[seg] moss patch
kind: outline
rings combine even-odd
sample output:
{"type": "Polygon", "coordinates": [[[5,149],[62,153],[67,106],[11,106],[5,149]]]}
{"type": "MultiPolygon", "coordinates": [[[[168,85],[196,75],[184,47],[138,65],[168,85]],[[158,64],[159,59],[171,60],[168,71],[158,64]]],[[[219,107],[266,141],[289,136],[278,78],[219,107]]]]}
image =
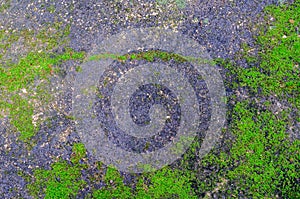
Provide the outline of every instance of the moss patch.
{"type": "MultiPolygon", "coordinates": [[[[266,10],[266,14],[269,18],[273,17],[273,22],[263,30],[257,38],[257,42],[260,47],[257,57],[250,55],[248,46],[244,45],[244,51],[241,58],[245,59],[251,67],[246,69],[239,67],[232,61],[218,60],[220,64],[229,70],[228,75],[234,80],[228,84],[235,89],[243,87],[249,89],[250,93],[249,99],[240,102],[236,102],[231,113],[229,131],[235,136],[235,140],[231,145],[229,152],[222,151],[217,154],[212,153],[204,158],[203,165],[214,166],[222,169],[216,174],[217,178],[224,178],[228,180],[228,184],[224,189],[219,191],[223,195],[227,195],[231,197],[237,197],[241,194],[247,198],[273,198],[277,197],[288,198],[300,198],[300,192],[299,181],[300,177],[299,172],[300,159],[299,152],[300,144],[299,140],[289,142],[287,131],[292,122],[288,116],[291,110],[287,109],[275,114],[270,110],[263,108],[259,103],[259,98],[272,96],[280,100],[287,100],[291,106],[299,110],[300,95],[299,97],[300,83],[299,61],[300,55],[300,37],[297,28],[299,25],[299,9],[300,1],[298,0],[291,5],[269,6],[266,10]],[[231,168],[229,171],[225,168],[231,168]]],[[[205,187],[205,184],[199,182],[199,186],[205,187]]],[[[236,96],[233,96],[231,101],[236,101],[236,96]]],[[[299,119],[299,115],[296,116],[295,120],[299,119]]],[[[268,107],[268,102],[264,104],[268,107]]],[[[213,188],[207,190],[212,191],[213,188]]]]}
{"type": "Polygon", "coordinates": [[[232,126],[232,130],[236,136],[236,140],[231,149],[227,158],[230,163],[237,166],[232,170],[228,171],[226,177],[236,184],[240,189],[239,191],[245,192],[248,196],[261,198],[262,197],[273,197],[276,193],[289,198],[295,198],[300,197],[300,186],[298,182],[300,176],[298,172],[300,168],[299,164],[300,158],[299,150],[300,144],[299,139],[291,143],[287,140],[286,130],[287,122],[285,111],[279,115],[275,115],[270,111],[251,108],[256,105],[246,101],[237,104],[234,109],[234,116],[232,126]]]}
{"type": "Polygon", "coordinates": [[[195,62],[199,64],[208,64],[212,65],[212,66],[216,64],[213,60],[207,60],[205,59],[179,55],[175,53],[170,53],[165,51],[157,50],[148,50],[146,51],[134,53],[130,53],[125,55],[111,54],[108,53],[104,54],[94,55],[88,58],[89,61],[104,59],[110,59],[117,60],[122,62],[128,60],[145,60],[151,62],[152,62],[156,59],[159,59],[166,62],[172,60],[178,63],[191,62],[191,61],[195,62]]]}
{"type": "Polygon", "coordinates": [[[68,60],[75,59],[83,59],[84,54],[70,51],[72,50],[68,50],[63,54],[58,55],[49,53],[29,53],[26,57],[21,59],[17,64],[11,64],[9,68],[0,67],[1,72],[0,79],[2,92],[0,102],[0,107],[4,109],[9,113],[9,117],[16,130],[20,132],[20,138],[22,141],[29,142],[31,137],[33,136],[38,129],[38,127],[34,126],[33,117],[34,103],[35,99],[42,99],[42,95],[46,98],[48,96],[41,93],[32,94],[32,87],[34,80],[41,79],[47,79],[51,75],[58,71],[57,65],[68,60]]]}
{"type": "Polygon", "coordinates": [[[40,197],[44,195],[44,198],[70,198],[75,197],[78,191],[83,188],[86,183],[84,180],[80,179],[81,175],[81,170],[87,167],[86,165],[80,163],[80,160],[85,157],[85,149],[82,143],[78,143],[73,146],[73,153],[71,159],[71,163],[68,162],[61,159],[57,162],[56,162],[51,165],[51,170],[38,169],[34,171],[34,177],[35,177],[34,181],[29,184],[27,188],[32,196],[36,197],[40,197]]]}
{"type": "Polygon", "coordinates": [[[241,68],[233,63],[224,63],[222,60],[222,65],[228,68],[237,78],[238,84],[233,84],[234,87],[244,86],[250,88],[252,92],[259,94],[266,95],[276,94],[280,97],[286,98],[289,102],[299,108],[300,108],[300,72],[299,68],[300,58],[300,35],[299,31],[300,19],[299,10],[300,2],[299,0],[290,5],[283,5],[278,7],[274,6],[270,6],[266,8],[266,16],[269,18],[273,18],[273,21],[269,21],[270,24],[265,26],[257,38],[257,43],[260,47],[257,58],[250,54],[248,45],[244,45],[244,49],[243,58],[247,60],[253,67],[246,69],[241,68]]]}
{"type": "Polygon", "coordinates": [[[30,144],[30,138],[35,135],[39,128],[39,124],[34,115],[34,110],[38,104],[45,104],[49,102],[51,97],[44,88],[51,76],[57,74],[59,70],[58,66],[64,62],[71,60],[83,60],[85,54],[81,52],[74,52],[68,48],[62,53],[53,53],[57,48],[66,46],[68,42],[68,36],[70,32],[70,26],[65,25],[61,22],[57,21],[52,24],[46,24],[38,30],[23,29],[16,31],[12,29],[5,29],[0,30],[0,77],[0,86],[1,90],[0,97],[0,109],[1,107],[0,117],[8,116],[15,132],[20,132],[20,140],[30,144]],[[22,51],[14,61],[10,56],[17,56],[12,53],[14,46],[17,43],[22,51]],[[38,87],[33,84],[39,82],[38,87]]]}
{"type": "Polygon", "coordinates": [[[123,180],[120,176],[119,172],[109,167],[105,176],[106,187],[95,191],[93,194],[93,198],[158,198],[197,198],[191,186],[190,179],[191,181],[191,176],[188,175],[179,170],[173,170],[169,168],[165,168],[154,172],[155,173],[144,174],[139,177],[138,181],[134,190],[128,187],[123,185],[123,180]]]}
{"type": "Polygon", "coordinates": [[[1,13],[8,9],[9,7],[10,9],[11,4],[11,0],[4,0],[4,1],[0,3],[0,13],[1,13]]]}

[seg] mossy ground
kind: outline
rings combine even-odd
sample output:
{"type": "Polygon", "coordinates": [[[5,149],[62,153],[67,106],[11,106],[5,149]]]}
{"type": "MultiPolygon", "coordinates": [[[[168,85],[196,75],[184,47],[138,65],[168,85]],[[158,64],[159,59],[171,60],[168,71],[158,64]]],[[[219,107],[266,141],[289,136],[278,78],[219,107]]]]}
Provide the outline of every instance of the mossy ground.
{"type": "Polygon", "coordinates": [[[24,29],[19,32],[1,30],[0,33],[1,47],[0,45],[1,55],[0,60],[2,64],[0,68],[1,93],[0,106],[3,111],[0,115],[9,115],[10,122],[20,134],[20,140],[30,144],[30,139],[38,130],[39,124],[34,125],[33,116],[35,103],[41,102],[45,104],[50,100],[51,96],[45,91],[43,86],[46,84],[48,79],[59,72],[58,66],[64,62],[74,59],[79,60],[83,59],[85,53],[79,52],[74,52],[70,49],[67,48],[64,53],[58,54],[51,52],[60,45],[63,46],[68,42],[64,39],[60,39],[66,37],[69,33],[69,27],[61,27],[59,23],[55,23],[48,27],[53,29],[55,34],[48,36],[45,27],[38,32],[31,31],[27,29],[24,29]],[[23,40],[23,45],[28,48],[23,50],[29,52],[22,56],[25,56],[17,58],[17,62],[7,59],[4,57],[11,47],[13,43],[19,40],[23,40]],[[45,81],[35,88],[34,83],[40,81],[45,81]]]}
{"type": "Polygon", "coordinates": [[[73,147],[73,151],[72,156],[69,162],[60,159],[56,162],[52,164],[52,170],[38,169],[34,171],[35,181],[31,184],[28,185],[28,189],[32,196],[36,197],[34,198],[41,197],[44,193],[44,198],[67,198],[76,196],[77,192],[87,183],[84,180],[80,179],[81,171],[82,169],[86,168],[86,165],[80,163],[80,160],[85,157],[86,152],[83,143],[76,143],[73,147]]]}
{"type": "MultiPolygon", "coordinates": [[[[228,70],[226,85],[235,91],[242,88],[248,91],[248,97],[241,98],[235,94],[230,97],[229,101],[232,105],[228,113],[228,124],[223,133],[224,137],[228,133],[234,136],[235,140],[228,140],[224,139],[223,148],[214,150],[202,159],[197,160],[197,151],[200,147],[198,142],[194,143],[189,151],[174,166],[170,166],[154,172],[147,173],[137,176],[137,181],[134,187],[124,184],[121,174],[111,167],[106,168],[105,174],[92,179],[92,182],[104,181],[105,185],[101,189],[96,189],[86,198],[196,198],[200,197],[209,198],[216,193],[233,198],[243,197],[250,198],[300,198],[299,149],[300,143],[298,139],[290,141],[286,130],[295,122],[300,122],[299,112],[300,106],[300,79],[299,64],[300,60],[299,11],[300,1],[296,0],[292,5],[271,6],[266,9],[266,16],[274,18],[270,26],[266,26],[256,39],[259,46],[258,54],[254,56],[250,55],[251,49],[246,45],[237,59],[245,59],[250,67],[245,69],[228,60],[216,60],[218,64],[228,70]],[[270,103],[259,104],[259,99],[274,97],[280,101],[286,100],[290,108],[274,113],[270,108],[270,103]],[[293,108],[299,111],[292,121],[289,116],[293,108]],[[203,174],[208,168],[215,168],[207,175],[203,174]]],[[[14,126],[20,133],[20,138],[27,143],[30,139],[38,129],[32,123],[33,106],[29,101],[35,96],[29,94],[31,86],[36,77],[46,78],[54,72],[55,66],[64,61],[71,59],[83,59],[83,54],[68,50],[62,54],[54,54],[41,52],[29,53],[17,63],[12,64],[7,67],[1,67],[1,88],[6,97],[1,97],[1,109],[8,113],[14,126]]],[[[86,170],[89,166],[85,159],[86,153],[83,143],[75,143],[73,147],[73,151],[70,161],[60,159],[51,165],[51,170],[38,169],[34,170],[34,177],[28,177],[28,190],[34,197],[59,198],[74,198],[80,190],[90,185],[82,179],[82,170],[86,170]]],[[[171,54],[155,52],[151,54],[110,57],[120,60],[142,58],[152,62],[154,58],[167,59],[171,54]]],[[[1,48],[5,50],[11,42],[18,39],[5,32],[0,32],[1,48]]],[[[103,165],[99,164],[99,170],[103,170],[103,165]]]]}

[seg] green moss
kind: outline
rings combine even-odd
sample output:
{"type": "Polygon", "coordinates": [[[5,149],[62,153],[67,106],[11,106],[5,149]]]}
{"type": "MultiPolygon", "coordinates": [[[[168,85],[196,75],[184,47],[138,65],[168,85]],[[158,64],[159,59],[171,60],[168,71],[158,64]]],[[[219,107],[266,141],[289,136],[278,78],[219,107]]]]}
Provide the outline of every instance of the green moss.
{"type": "Polygon", "coordinates": [[[181,171],[177,169],[173,169],[166,167],[162,169],[141,177],[138,182],[136,190],[135,198],[199,198],[195,194],[192,188],[192,184],[191,181],[195,178],[187,171],[181,171]],[[145,179],[150,179],[150,184],[145,184],[145,179]]]}
{"type": "Polygon", "coordinates": [[[233,181],[254,197],[273,197],[276,192],[280,192],[284,196],[290,196],[287,198],[296,198],[300,196],[300,193],[296,190],[300,190],[300,186],[297,182],[300,176],[298,171],[299,167],[300,155],[298,150],[300,146],[299,139],[291,143],[287,139],[286,129],[287,121],[286,115],[284,112],[279,115],[275,115],[269,111],[264,111],[251,108],[253,105],[248,102],[237,103],[234,109],[234,115],[232,127],[232,130],[236,136],[236,140],[231,149],[229,158],[237,167],[227,173],[227,177],[233,181]]]}
{"type": "Polygon", "coordinates": [[[123,182],[123,178],[121,177],[119,172],[115,169],[111,167],[108,167],[106,173],[104,177],[104,181],[106,185],[104,188],[97,190],[93,192],[93,198],[132,198],[131,188],[127,186],[125,186],[123,182]]]}
{"type": "Polygon", "coordinates": [[[12,33],[11,29],[10,31],[8,30],[3,29],[1,30],[0,31],[0,59],[1,61],[4,55],[14,42],[16,42],[19,38],[19,37],[16,33],[12,33]]]}
{"type": "MultiPolygon", "coordinates": [[[[243,46],[244,51],[241,56],[246,59],[250,65],[258,65],[258,67],[252,67],[247,69],[243,69],[238,66],[229,67],[232,73],[236,75],[238,81],[241,86],[245,86],[249,88],[255,93],[259,92],[264,95],[268,95],[275,94],[281,97],[288,96],[287,100],[292,104],[299,108],[300,106],[300,74],[299,70],[300,56],[300,35],[297,29],[300,20],[299,9],[300,2],[299,0],[290,5],[283,5],[278,7],[274,6],[270,6],[266,8],[266,14],[272,16],[275,20],[265,27],[268,29],[263,29],[261,33],[257,38],[257,42],[260,46],[258,57],[255,57],[247,53],[249,49],[247,45],[243,46]]],[[[224,64],[228,67],[230,64],[224,64]]]]}
{"type": "Polygon", "coordinates": [[[101,189],[94,191],[93,198],[158,198],[197,198],[194,193],[191,187],[191,183],[189,182],[193,177],[179,170],[173,170],[169,168],[164,168],[153,173],[144,174],[138,178],[138,181],[135,189],[133,190],[129,187],[124,185],[123,180],[118,171],[110,167],[109,167],[106,172],[104,179],[105,179],[106,186],[101,189]],[[150,183],[147,183],[149,179],[150,183]]]}
{"type": "Polygon", "coordinates": [[[174,4],[172,3],[176,4],[176,6],[180,9],[184,9],[186,6],[186,0],[156,0],[157,3],[164,5],[169,3],[170,5],[171,3],[174,4]]]}
{"type": "Polygon", "coordinates": [[[53,163],[51,166],[51,170],[36,169],[34,172],[34,181],[29,184],[27,188],[32,196],[36,198],[44,194],[44,198],[71,198],[75,197],[78,191],[83,188],[86,183],[84,180],[80,179],[81,175],[81,170],[87,167],[79,162],[81,159],[85,157],[85,150],[83,144],[79,143],[73,146],[73,153],[71,159],[71,163],[61,159],[57,162],[53,163]]]}
{"type": "MultiPolygon", "coordinates": [[[[214,192],[217,186],[218,179],[225,179],[228,181],[224,188],[218,191],[221,195],[225,195],[236,198],[238,194],[242,193],[248,198],[274,198],[278,195],[283,198],[300,198],[299,177],[300,179],[299,170],[300,160],[299,152],[300,144],[299,140],[290,141],[287,133],[288,129],[291,124],[289,116],[290,110],[284,110],[275,115],[269,109],[265,110],[260,108],[252,99],[240,102],[236,102],[234,108],[230,114],[230,125],[228,129],[235,137],[234,141],[230,143],[230,151],[212,152],[202,159],[202,166],[209,167],[219,168],[218,172],[213,171],[210,177],[206,177],[205,180],[201,178],[196,183],[200,190],[198,194],[204,194],[208,192],[214,192]]],[[[298,66],[300,55],[299,49],[300,41],[299,34],[296,30],[299,25],[299,9],[300,1],[295,1],[293,5],[271,6],[266,9],[266,13],[274,17],[274,22],[271,23],[272,29],[268,29],[257,37],[257,41],[260,46],[258,58],[250,55],[251,49],[246,45],[242,46],[243,50],[238,56],[245,59],[251,67],[246,69],[240,67],[232,61],[224,60],[215,60],[221,65],[228,70],[227,75],[231,82],[226,82],[226,86],[235,89],[242,87],[250,89],[250,98],[274,96],[280,99],[284,99],[289,101],[291,106],[299,109],[300,101],[299,90],[300,75],[298,66]]],[[[270,102],[265,102],[264,105],[270,108],[270,102]]],[[[236,101],[236,96],[232,96],[230,101],[236,101]]],[[[202,171],[197,169],[195,175],[202,171]]],[[[194,158],[191,154],[187,159],[194,158]]]]}
{"type": "Polygon", "coordinates": [[[22,29],[18,31],[9,30],[5,29],[0,30],[0,60],[7,64],[8,64],[8,60],[3,60],[4,55],[8,52],[13,44],[18,41],[21,41],[21,44],[25,51],[21,53],[23,57],[29,52],[42,52],[46,53],[51,51],[59,46],[67,46],[69,41],[68,36],[70,32],[70,25],[65,25],[61,22],[55,22],[50,24],[45,24],[41,29],[37,31],[26,29],[22,29]]]}
{"type": "Polygon", "coordinates": [[[11,0],[3,0],[5,1],[1,2],[0,7],[0,13],[4,12],[6,10],[11,7],[11,0]]]}
{"type": "Polygon", "coordinates": [[[81,66],[77,66],[75,69],[76,72],[82,72],[82,67],[81,66]]]}
{"type": "Polygon", "coordinates": [[[46,8],[47,11],[51,13],[54,13],[56,9],[54,5],[50,5],[50,6],[46,8]]]}
{"type": "Polygon", "coordinates": [[[300,187],[298,181],[300,177],[299,171],[300,153],[299,155],[300,141],[296,140],[292,142],[288,139],[287,129],[289,122],[287,111],[283,111],[275,115],[271,111],[259,109],[255,102],[249,101],[238,102],[234,107],[232,114],[232,121],[228,129],[233,134],[235,138],[230,144],[229,151],[218,151],[214,150],[201,159],[201,166],[196,170],[193,164],[189,164],[190,160],[195,159],[195,151],[199,150],[199,146],[197,142],[193,145],[191,150],[186,153],[182,161],[181,167],[188,169],[197,177],[195,181],[196,191],[198,195],[203,195],[209,192],[217,192],[228,197],[235,197],[241,193],[247,198],[274,198],[278,195],[283,198],[299,198],[300,194],[300,187]],[[202,174],[204,168],[216,168],[207,176],[202,174]],[[219,181],[224,181],[226,182],[221,186],[219,181]]]}
{"type": "Polygon", "coordinates": [[[2,83],[2,87],[9,92],[16,91],[23,88],[28,87],[28,85],[32,83],[35,78],[41,78],[45,79],[49,75],[54,72],[54,66],[71,59],[79,59],[83,58],[83,53],[74,53],[70,50],[69,50],[63,54],[59,55],[52,54],[46,53],[40,52],[42,53],[30,53],[24,58],[20,59],[19,63],[15,64],[8,68],[1,67],[2,73],[1,72],[0,80],[2,83]]]}
{"type": "Polygon", "coordinates": [[[0,67],[1,71],[0,77],[1,87],[3,91],[0,101],[0,107],[7,110],[12,123],[17,129],[20,133],[20,139],[26,142],[29,142],[31,138],[39,128],[33,126],[33,121],[34,99],[39,98],[40,100],[44,96],[43,100],[46,100],[46,95],[40,92],[35,95],[32,94],[30,90],[33,84],[34,80],[39,79],[47,79],[51,75],[55,73],[55,66],[65,61],[72,59],[83,59],[84,54],[72,52],[71,50],[67,50],[64,54],[57,55],[48,53],[30,53],[24,58],[20,59],[20,61],[16,64],[11,65],[9,68],[0,67]],[[25,93],[21,95],[19,94],[23,89],[25,93]]]}
{"type": "Polygon", "coordinates": [[[62,47],[67,45],[68,41],[68,35],[70,31],[70,26],[68,25],[64,26],[62,22],[57,21],[51,24],[44,24],[44,26],[38,30],[21,29],[20,31],[6,30],[7,29],[0,30],[0,63],[4,65],[0,65],[0,86],[1,90],[0,97],[0,108],[4,110],[4,114],[8,114],[12,124],[16,128],[15,130],[20,132],[20,139],[28,144],[32,141],[30,139],[38,129],[38,125],[33,125],[33,115],[36,104],[37,103],[47,104],[50,100],[50,95],[44,88],[47,81],[44,81],[33,90],[33,82],[41,80],[48,80],[49,77],[59,71],[57,66],[64,62],[72,59],[83,60],[85,54],[78,52],[74,52],[70,49],[66,48],[65,52],[61,54],[52,53],[58,46],[62,47]],[[6,58],[6,54],[9,54],[12,46],[17,40],[25,49],[17,60],[13,62],[6,58]]]}
{"type": "Polygon", "coordinates": [[[32,122],[33,108],[33,106],[29,103],[27,99],[22,99],[19,95],[15,95],[11,97],[12,103],[7,105],[6,107],[10,106],[9,108],[10,116],[12,125],[21,133],[20,138],[20,139],[24,141],[33,136],[37,129],[34,126],[32,122]]]}
{"type": "Polygon", "coordinates": [[[73,148],[73,156],[71,157],[71,161],[74,165],[80,163],[78,162],[86,156],[86,150],[84,144],[80,143],[78,143],[74,145],[73,148]]]}
{"type": "MultiPolygon", "coordinates": [[[[236,140],[233,142],[229,153],[222,152],[217,155],[210,154],[204,158],[203,165],[217,165],[222,168],[234,167],[224,174],[216,174],[229,180],[228,184],[233,184],[235,188],[230,190],[230,195],[233,196],[241,192],[247,197],[260,198],[274,198],[277,194],[284,198],[300,198],[300,189],[298,181],[300,177],[299,172],[299,154],[300,142],[297,140],[290,142],[288,138],[287,129],[291,124],[288,118],[289,110],[285,110],[275,115],[269,110],[262,110],[257,104],[250,100],[241,102],[237,102],[231,114],[231,119],[230,130],[235,136],[236,140]]],[[[272,28],[268,29],[257,37],[257,41],[260,46],[258,58],[250,55],[248,46],[243,46],[243,52],[239,55],[243,58],[250,64],[251,68],[244,69],[238,66],[231,61],[218,60],[216,61],[230,71],[226,74],[233,80],[226,85],[235,89],[241,86],[249,88],[253,97],[262,96],[276,96],[280,99],[287,99],[293,107],[300,108],[300,100],[299,91],[300,74],[298,69],[300,54],[300,39],[296,29],[299,24],[299,13],[298,9],[300,1],[295,1],[293,5],[271,6],[266,9],[266,14],[273,16],[274,20],[271,24],[272,28]]],[[[270,108],[270,103],[265,101],[264,105],[270,108]]],[[[202,187],[206,185],[202,183],[202,187]]]]}
{"type": "Polygon", "coordinates": [[[63,25],[63,22],[56,22],[43,26],[43,27],[36,35],[37,40],[43,42],[41,43],[46,44],[44,51],[52,50],[53,49],[59,46],[63,46],[69,43],[68,35],[70,34],[70,25],[63,25]]]}
{"type": "Polygon", "coordinates": [[[208,60],[200,58],[196,58],[188,56],[182,56],[175,53],[170,53],[165,51],[155,50],[150,50],[142,52],[126,54],[126,55],[111,54],[107,53],[104,54],[94,55],[88,58],[89,61],[104,59],[111,59],[120,61],[131,60],[145,60],[149,62],[153,62],[155,59],[159,59],[166,62],[172,60],[178,63],[182,63],[191,61],[196,62],[200,64],[206,64],[215,65],[215,62],[211,60],[208,60]]]}
{"type": "Polygon", "coordinates": [[[185,147],[187,147],[194,139],[194,137],[190,136],[180,136],[179,140],[174,146],[169,149],[171,149],[171,153],[177,155],[183,154],[185,147]]]}

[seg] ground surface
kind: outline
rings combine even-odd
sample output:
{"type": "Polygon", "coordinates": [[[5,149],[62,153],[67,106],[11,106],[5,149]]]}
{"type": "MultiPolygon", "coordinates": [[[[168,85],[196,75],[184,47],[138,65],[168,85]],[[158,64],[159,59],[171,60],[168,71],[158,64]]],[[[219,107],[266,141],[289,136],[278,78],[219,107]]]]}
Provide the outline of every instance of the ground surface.
{"type": "MultiPolygon", "coordinates": [[[[299,156],[300,102],[300,74],[299,70],[300,44],[300,24],[299,1],[239,1],[233,0],[179,1],[156,1],[152,0],[136,1],[29,1],[0,0],[0,84],[1,90],[0,97],[0,198],[194,198],[300,198],[299,156]],[[185,154],[178,160],[166,167],[154,172],[139,174],[120,172],[98,161],[92,153],[87,151],[75,127],[76,118],[71,114],[73,85],[76,75],[82,71],[81,66],[105,38],[130,28],[160,27],[180,33],[201,44],[216,63],[225,85],[227,100],[226,122],[222,131],[221,139],[209,154],[200,158],[198,153],[203,136],[198,136],[185,154]]],[[[172,92],[167,88],[148,85],[136,91],[131,104],[132,116],[143,117],[136,123],[146,124],[149,120],[147,113],[147,106],[143,106],[142,100],[165,105],[172,104],[173,108],[168,110],[174,114],[165,133],[149,141],[132,141],[131,137],[121,137],[118,131],[109,135],[111,139],[117,137],[115,144],[127,150],[150,152],[170,141],[173,135],[164,135],[177,130],[178,116],[182,111],[172,92]],[[152,92],[154,99],[142,98],[145,92],[152,92]],[[154,94],[162,92],[166,97],[154,94]]],[[[127,57],[114,56],[114,68],[124,68],[125,72],[135,65],[151,62],[177,64],[174,57],[167,59],[163,53],[140,55],[138,51],[135,56],[127,57]]],[[[105,112],[105,98],[110,93],[103,91],[104,97],[100,96],[99,114],[100,120],[105,112]]],[[[201,86],[205,96],[207,88],[201,78],[195,85],[201,86]]],[[[198,97],[198,101],[203,101],[203,108],[210,102],[198,97]]],[[[106,131],[113,132],[114,126],[110,126],[106,131]]],[[[109,85],[116,80],[109,82],[102,82],[109,85]]],[[[110,117],[102,123],[110,121],[110,117]]],[[[190,73],[191,79],[195,73],[190,73]]]]}

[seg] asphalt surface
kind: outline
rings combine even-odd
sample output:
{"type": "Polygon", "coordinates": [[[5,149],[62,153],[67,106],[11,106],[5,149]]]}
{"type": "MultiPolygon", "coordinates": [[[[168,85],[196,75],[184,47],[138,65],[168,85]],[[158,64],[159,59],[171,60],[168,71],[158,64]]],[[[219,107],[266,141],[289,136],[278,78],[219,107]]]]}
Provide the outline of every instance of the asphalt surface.
{"type": "MultiPolygon", "coordinates": [[[[235,53],[239,51],[242,42],[254,46],[253,36],[255,32],[251,25],[258,22],[262,19],[260,15],[264,7],[270,4],[279,4],[281,1],[269,0],[261,1],[257,0],[249,1],[227,1],[223,0],[187,1],[185,5],[179,6],[173,3],[159,4],[152,0],[136,1],[67,1],[33,1],[29,0],[17,1],[13,0],[10,8],[0,14],[0,23],[1,29],[5,29],[19,31],[24,28],[39,31],[45,24],[60,21],[63,26],[70,25],[71,29],[69,46],[77,51],[91,52],[103,38],[127,29],[141,27],[154,27],[159,26],[178,31],[195,40],[205,47],[212,58],[226,58],[233,59],[235,53]],[[49,12],[49,6],[56,8],[49,12]]],[[[1,118],[0,123],[0,198],[31,198],[26,189],[26,181],[17,174],[19,170],[31,176],[34,168],[42,168],[49,169],[51,164],[59,157],[69,161],[73,143],[81,141],[74,128],[73,121],[65,117],[71,110],[72,88],[72,76],[74,76],[74,62],[70,61],[61,66],[66,73],[52,79],[52,87],[56,88],[51,92],[56,94],[56,99],[44,114],[50,119],[43,123],[38,133],[32,139],[37,143],[31,150],[27,150],[24,143],[18,140],[18,133],[11,130],[8,118],[1,118]]],[[[180,106],[176,106],[176,102],[172,101],[172,93],[166,88],[162,88],[163,92],[167,93],[170,97],[163,100],[160,95],[151,99],[143,98],[143,93],[155,90],[152,84],[135,92],[137,100],[132,102],[132,115],[142,115],[144,119],[135,122],[146,123],[149,109],[138,103],[144,100],[151,100],[147,103],[158,103],[173,104],[173,109],[168,110],[175,115],[165,131],[175,131],[177,116],[180,112],[180,106]]],[[[120,137],[119,132],[112,133],[111,137],[117,136],[121,140],[115,139],[116,143],[127,150],[140,151],[146,150],[140,145],[132,144],[131,137],[120,137]]],[[[17,60],[18,56],[25,54],[30,49],[20,43],[15,43],[3,58],[17,60]]],[[[88,161],[91,166],[82,176],[88,180],[87,176],[98,171],[95,167],[96,159],[88,153],[88,161]]],[[[100,188],[104,184],[96,184],[80,192],[77,198],[82,198],[91,191],[92,187],[100,188]]],[[[150,151],[162,146],[166,140],[160,141],[152,140],[154,146],[146,149],[150,151]]],[[[132,182],[132,176],[124,173],[126,181],[132,182]]],[[[241,65],[247,67],[245,63],[241,61],[241,65]]],[[[58,52],[64,49],[59,47],[58,52]]],[[[231,91],[227,90],[229,96],[231,91]]],[[[143,140],[139,142],[147,142],[143,140]]]]}

